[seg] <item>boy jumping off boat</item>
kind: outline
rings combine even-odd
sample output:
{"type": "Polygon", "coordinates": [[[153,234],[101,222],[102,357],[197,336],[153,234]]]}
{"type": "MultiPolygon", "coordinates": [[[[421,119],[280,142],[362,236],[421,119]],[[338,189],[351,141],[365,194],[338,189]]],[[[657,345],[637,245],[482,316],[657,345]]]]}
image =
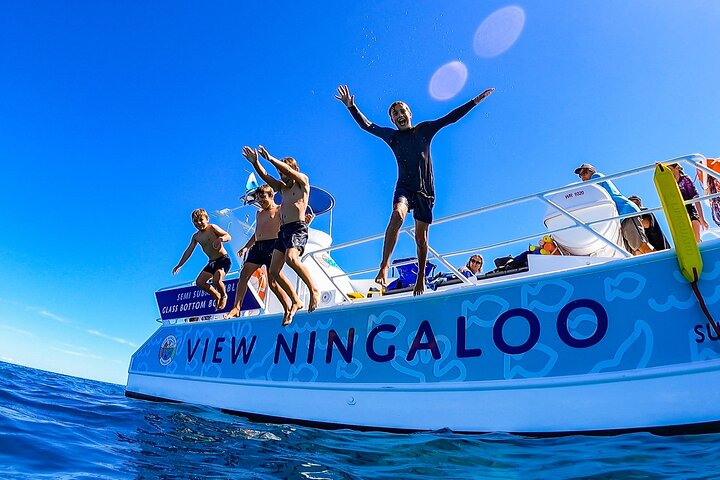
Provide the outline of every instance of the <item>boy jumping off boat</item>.
{"type": "MultiPolygon", "coordinates": [[[[270,272],[273,253],[280,228],[280,206],[274,202],[274,191],[268,184],[258,187],[255,194],[261,209],[256,213],[255,232],[244,246],[236,254],[241,258],[248,251],[247,257],[240,273],[234,306],[225,318],[233,318],[239,316],[243,299],[246,293],[248,282],[254,273],[265,264],[268,272],[270,272]]],[[[269,286],[280,302],[286,315],[291,310],[291,303],[288,296],[278,285],[274,279],[270,277],[269,286]]],[[[243,153],[247,158],[250,153],[244,150],[243,153]]],[[[283,283],[290,284],[286,277],[283,283]]],[[[279,275],[285,277],[281,271],[279,275]]]]}
{"type": "Polygon", "coordinates": [[[200,244],[209,261],[197,277],[196,285],[214,298],[216,302],[216,311],[225,308],[227,301],[227,296],[223,279],[230,270],[232,263],[223,243],[231,241],[231,236],[217,225],[209,223],[209,217],[205,209],[197,209],[192,212],[191,218],[193,223],[198,230],[191,238],[190,243],[172,272],[175,276],[192,254],[196,246],[200,244]],[[212,279],[212,284],[207,283],[212,279]]]}
{"type": "MultiPolygon", "coordinates": [[[[393,151],[398,165],[398,178],[393,196],[393,210],[385,235],[382,260],[375,281],[382,286],[386,286],[390,258],[398,239],[400,229],[409,210],[413,210],[418,261],[418,272],[424,272],[427,256],[429,226],[432,222],[432,210],[435,199],[433,168],[430,153],[430,145],[435,134],[442,128],[459,120],[495,90],[491,87],[438,120],[422,122],[413,127],[411,122],[412,114],[408,105],[400,101],[393,102],[388,110],[391,120],[397,128],[381,127],[371,122],[361,113],[356,105],[347,85],[342,85],[337,88],[338,93],[335,97],[343,103],[361,128],[385,141],[393,151]]],[[[414,295],[421,295],[425,289],[425,281],[419,278],[414,287],[414,295]]]]}
{"type": "Polygon", "coordinates": [[[310,186],[308,177],[300,172],[296,160],[290,156],[279,160],[275,158],[261,145],[256,151],[247,146],[243,148],[243,154],[253,166],[255,170],[266,183],[276,191],[281,191],[280,219],[281,223],[277,241],[273,250],[270,268],[270,276],[290,297],[291,305],[284,317],[282,325],[287,325],[291,323],[296,312],[304,307],[289,281],[281,272],[284,263],[288,264],[304,282],[310,291],[310,301],[307,311],[312,312],[318,307],[319,292],[313,283],[307,268],[301,263],[300,258],[307,242],[308,228],[305,218],[308,205],[310,186]],[[270,176],[259,161],[258,154],[271,163],[278,171],[280,180],[270,176]]]}

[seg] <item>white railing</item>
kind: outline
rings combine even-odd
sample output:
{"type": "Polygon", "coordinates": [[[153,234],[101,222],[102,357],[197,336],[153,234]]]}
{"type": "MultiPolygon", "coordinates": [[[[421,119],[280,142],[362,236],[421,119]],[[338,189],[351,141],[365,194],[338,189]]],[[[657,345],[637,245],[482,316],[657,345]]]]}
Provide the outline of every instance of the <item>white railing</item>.
{"type": "MultiPolygon", "coordinates": [[[[475,253],[515,244],[580,227],[605,243],[625,257],[631,257],[629,253],[604,236],[593,229],[593,225],[613,220],[621,220],[639,215],[636,213],[619,215],[590,222],[584,222],[547,198],[555,194],[575,190],[581,186],[615,180],[656,169],[654,163],[611,175],[576,183],[498,203],[441,218],[433,222],[433,227],[496,210],[528,202],[539,201],[553,208],[572,221],[573,225],[551,230],[545,230],[499,242],[483,244],[468,248],[441,253],[429,245],[428,252],[428,261],[435,259],[445,267],[465,284],[476,284],[476,278],[467,278],[458,271],[448,259],[453,257],[475,253]]],[[[320,267],[316,254],[335,252],[376,241],[385,238],[383,233],[305,253],[301,259],[311,258],[320,267]]],[[[707,175],[718,176],[718,174],[700,163],[706,158],[699,154],[692,154],[660,162],[665,164],[680,163],[701,170],[707,175]]],[[[361,269],[330,276],[324,269],[320,268],[327,277],[347,301],[351,300],[335,281],[339,277],[352,277],[377,271],[377,268],[361,269]]],[[[713,198],[720,197],[720,193],[709,195],[702,195],[698,198],[686,201],[686,204],[713,198]]],[[[400,228],[400,233],[408,235],[414,239],[414,226],[400,228]]],[[[662,206],[644,209],[643,214],[662,212],[662,206]]],[[[412,264],[414,260],[393,264],[393,267],[412,264]]]]}
{"type": "MultiPolygon", "coordinates": [[[[581,186],[619,179],[654,170],[656,164],[650,164],[583,182],[579,182],[510,200],[503,201],[483,207],[452,215],[434,221],[432,228],[493,211],[529,202],[539,202],[555,210],[572,221],[572,225],[556,229],[538,231],[498,242],[483,243],[472,247],[441,252],[428,245],[428,261],[436,260],[464,284],[476,284],[479,280],[475,277],[465,278],[452,263],[449,259],[463,255],[494,250],[580,227],[627,258],[629,253],[592,228],[593,225],[613,220],[622,220],[639,214],[633,213],[605,218],[589,222],[584,222],[548,198],[555,194],[577,190],[581,186]]],[[[352,277],[377,272],[377,267],[360,269],[331,276],[320,264],[317,258],[323,253],[337,252],[384,239],[383,233],[308,252],[302,256],[302,260],[312,259],[346,301],[351,301],[342,287],[335,280],[342,277],[352,277]]],[[[703,171],[707,175],[718,177],[718,173],[701,164],[705,157],[699,154],[692,154],[660,162],[665,164],[678,163],[703,171]]],[[[686,204],[720,197],[720,192],[685,201],[686,204]]],[[[400,228],[400,233],[414,239],[414,226],[400,228]]],[[[645,208],[642,213],[664,213],[662,206],[645,208]]],[[[164,288],[159,291],[192,285],[193,281],[164,288]]],[[[414,264],[415,259],[402,262],[394,263],[393,267],[414,264]]],[[[304,286],[298,278],[296,288],[299,295],[304,286]]],[[[237,269],[228,274],[225,278],[233,278],[239,274],[237,269]]],[[[177,323],[184,319],[176,319],[177,323]]],[[[720,234],[714,233],[719,238],[720,234]]]]}

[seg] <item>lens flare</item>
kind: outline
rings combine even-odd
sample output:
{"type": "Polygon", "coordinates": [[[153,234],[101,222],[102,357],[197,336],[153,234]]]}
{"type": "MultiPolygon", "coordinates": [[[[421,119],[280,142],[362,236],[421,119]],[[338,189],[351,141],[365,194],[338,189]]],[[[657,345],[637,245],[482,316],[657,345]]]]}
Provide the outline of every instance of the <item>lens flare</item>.
{"type": "Polygon", "coordinates": [[[460,61],[452,61],[442,66],[433,74],[429,84],[429,92],[432,98],[439,100],[446,100],[452,98],[457,95],[464,86],[468,76],[468,71],[466,66],[460,61]]]}
{"type": "Polygon", "coordinates": [[[508,6],[495,11],[486,18],[480,25],[476,31],[473,43],[475,53],[482,57],[489,58],[497,56],[509,49],[517,40],[522,32],[525,22],[525,14],[523,9],[517,6],[508,6]]]}

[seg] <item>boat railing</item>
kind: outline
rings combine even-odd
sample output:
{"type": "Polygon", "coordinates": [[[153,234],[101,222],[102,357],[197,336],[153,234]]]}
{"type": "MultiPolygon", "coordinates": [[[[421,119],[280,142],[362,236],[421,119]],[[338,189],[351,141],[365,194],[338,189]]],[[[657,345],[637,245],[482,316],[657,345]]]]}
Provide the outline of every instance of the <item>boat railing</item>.
{"type": "MultiPolygon", "coordinates": [[[[611,216],[590,221],[584,221],[549,198],[553,195],[576,191],[580,188],[606,181],[611,181],[650,171],[656,167],[654,163],[583,182],[578,182],[509,200],[498,202],[493,204],[440,218],[433,223],[433,228],[443,225],[449,225],[464,219],[528,202],[540,202],[547,209],[551,209],[570,220],[570,224],[561,228],[549,229],[538,229],[528,234],[523,233],[501,241],[490,241],[468,247],[444,251],[434,248],[431,243],[428,247],[428,261],[437,262],[458,280],[454,283],[469,285],[479,284],[483,277],[465,277],[453,263],[452,259],[464,255],[498,250],[542,237],[580,228],[614,250],[622,257],[631,257],[629,253],[592,227],[608,221],[618,221],[639,215],[635,213],[611,216]]],[[[347,303],[352,299],[337,280],[341,278],[357,278],[377,271],[377,267],[356,269],[332,274],[321,266],[319,259],[322,254],[346,250],[383,239],[385,234],[378,234],[307,252],[302,256],[303,262],[310,258],[320,268],[316,270],[323,273],[347,303]]],[[[692,167],[708,175],[717,177],[718,173],[703,164],[705,157],[697,153],[661,162],[665,164],[678,163],[692,167]]],[[[684,202],[688,204],[720,197],[720,193],[704,195],[684,202]]],[[[415,230],[412,225],[400,229],[399,233],[410,237],[414,242],[415,230]]],[[[187,282],[159,289],[158,292],[191,286],[195,282],[187,282]]],[[[664,214],[662,206],[644,208],[643,214],[652,213],[664,214]]],[[[416,264],[416,258],[400,261],[395,261],[392,267],[416,264]]],[[[163,320],[158,317],[157,322],[180,323],[188,319],[176,318],[163,320]]],[[[239,270],[232,270],[225,278],[232,279],[239,276],[239,270]]],[[[720,231],[714,231],[709,234],[720,239],[720,231]]],[[[298,279],[296,287],[299,294],[303,287],[298,279]]],[[[213,319],[219,315],[212,315],[213,319]]]]}
{"type": "MultiPolygon", "coordinates": [[[[529,202],[540,202],[555,210],[571,221],[571,225],[560,228],[544,230],[498,242],[492,242],[445,252],[441,252],[429,245],[428,250],[428,261],[434,260],[440,263],[465,284],[476,284],[478,280],[474,277],[465,278],[449,259],[462,255],[501,248],[548,235],[552,235],[579,227],[613,249],[623,257],[631,257],[631,254],[611,240],[592,228],[593,225],[615,220],[619,221],[639,215],[632,213],[585,222],[550,199],[555,194],[574,191],[585,186],[623,178],[654,170],[656,163],[653,163],[582,182],[578,182],[509,200],[447,216],[433,222],[433,227],[484,214],[496,210],[529,202]]],[[[304,253],[303,260],[310,258],[319,266],[318,254],[335,252],[370,243],[384,238],[384,233],[367,237],[304,253]]],[[[660,162],[665,164],[680,163],[698,169],[708,175],[717,176],[718,174],[701,163],[706,158],[699,154],[691,154],[660,162]]],[[[342,277],[353,277],[377,271],[377,268],[360,269],[333,275],[323,269],[319,268],[340,293],[347,302],[351,300],[335,280],[342,277]]],[[[415,230],[412,225],[400,229],[399,233],[415,239],[415,230]]],[[[713,198],[720,197],[720,193],[707,195],[684,202],[688,204],[713,198]]],[[[651,213],[662,212],[662,206],[645,209],[642,213],[651,213]]],[[[392,267],[414,264],[414,259],[402,262],[394,263],[392,267]]]]}

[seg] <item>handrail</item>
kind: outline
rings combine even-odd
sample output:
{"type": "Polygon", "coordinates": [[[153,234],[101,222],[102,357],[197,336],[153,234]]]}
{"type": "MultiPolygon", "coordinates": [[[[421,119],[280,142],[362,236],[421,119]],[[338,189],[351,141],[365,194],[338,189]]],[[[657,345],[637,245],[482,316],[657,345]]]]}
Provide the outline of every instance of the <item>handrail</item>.
{"type": "MultiPolygon", "coordinates": [[[[554,208],[562,215],[570,219],[574,225],[546,231],[509,240],[482,245],[475,248],[440,253],[428,245],[428,255],[439,261],[466,284],[475,283],[463,276],[447,259],[461,254],[496,248],[545,235],[550,235],[579,227],[603,241],[625,257],[631,257],[630,253],[626,251],[609,239],[591,228],[592,225],[614,220],[621,220],[639,215],[639,213],[632,213],[610,217],[592,222],[584,222],[547,198],[552,195],[573,190],[588,185],[593,185],[641,173],[655,168],[655,162],[614,174],[571,184],[504,201],[441,218],[433,222],[435,226],[530,201],[538,200],[554,208]]],[[[371,236],[308,252],[302,256],[303,262],[309,255],[319,265],[314,255],[341,250],[375,241],[384,238],[384,233],[371,236]]],[[[700,163],[706,158],[700,154],[690,154],[659,162],[663,163],[687,163],[711,175],[717,176],[718,174],[700,163]]],[[[322,268],[319,268],[341,294],[349,300],[345,294],[335,281],[336,278],[353,276],[374,271],[373,268],[347,272],[337,275],[331,275],[322,268]]],[[[685,202],[686,204],[711,198],[720,197],[720,193],[712,195],[705,195],[685,202]]],[[[414,226],[400,228],[399,233],[405,232],[414,239],[414,226]]],[[[658,207],[642,211],[648,213],[662,211],[662,207],[658,207]]]]}
{"type": "MultiPolygon", "coordinates": [[[[491,250],[553,234],[578,228],[599,239],[625,257],[631,257],[629,253],[609,239],[592,228],[593,225],[663,211],[662,206],[647,208],[640,212],[636,212],[585,222],[549,198],[553,195],[578,189],[583,187],[630,176],[650,170],[654,170],[655,162],[614,174],[579,182],[512,199],[499,202],[441,218],[434,222],[433,227],[526,202],[539,202],[545,205],[547,209],[553,209],[571,221],[572,225],[550,230],[544,230],[528,234],[523,233],[519,236],[501,241],[492,242],[475,247],[449,251],[443,253],[428,245],[428,260],[436,260],[458,278],[462,284],[467,286],[477,284],[477,279],[465,277],[449,260],[454,257],[475,252],[491,250]]],[[[346,301],[351,301],[348,295],[336,280],[374,272],[377,268],[364,268],[359,270],[330,275],[317,259],[321,254],[346,249],[379,240],[386,236],[382,233],[307,252],[302,257],[302,261],[310,257],[346,301]]],[[[684,163],[711,176],[718,177],[719,173],[701,164],[705,157],[699,154],[691,154],[660,162],[664,163],[684,163]]],[[[720,192],[715,194],[700,195],[696,198],[684,201],[685,205],[720,197],[720,192]]],[[[415,239],[415,227],[411,225],[400,229],[398,233],[404,233],[415,239]]],[[[193,281],[159,289],[158,292],[193,285],[193,281]]],[[[405,260],[394,264],[393,266],[411,265],[416,260],[405,260]]],[[[225,277],[229,279],[239,276],[239,270],[234,270],[225,277]]],[[[300,280],[298,277],[298,289],[300,280]]]]}

